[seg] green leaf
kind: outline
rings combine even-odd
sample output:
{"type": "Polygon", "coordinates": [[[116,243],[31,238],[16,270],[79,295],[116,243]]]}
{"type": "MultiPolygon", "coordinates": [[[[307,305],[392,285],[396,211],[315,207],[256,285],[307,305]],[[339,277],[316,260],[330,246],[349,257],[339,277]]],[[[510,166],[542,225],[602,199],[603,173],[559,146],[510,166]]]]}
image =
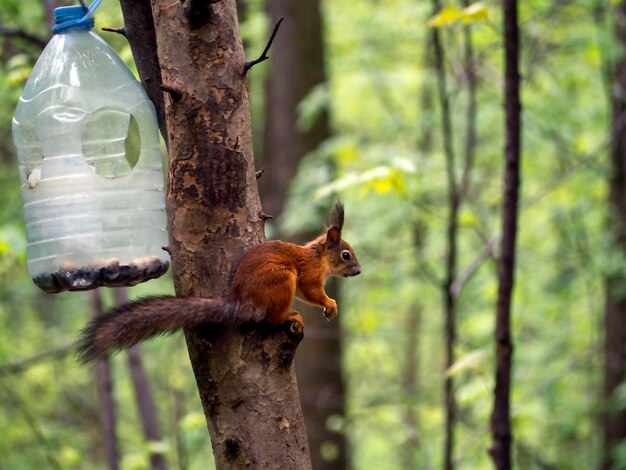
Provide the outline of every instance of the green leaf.
{"type": "Polygon", "coordinates": [[[416,171],[413,165],[408,161],[399,159],[391,166],[383,165],[375,167],[360,173],[352,172],[321,187],[314,193],[313,198],[316,200],[344,191],[350,188],[357,187],[366,192],[372,191],[379,194],[382,194],[394,191],[401,194],[405,191],[405,177],[409,174],[415,174],[416,171]]]}
{"type": "Polygon", "coordinates": [[[457,359],[444,373],[446,377],[452,377],[462,372],[470,370],[477,370],[481,371],[485,369],[486,363],[486,359],[487,353],[483,350],[475,350],[457,359]]]}
{"type": "Polygon", "coordinates": [[[468,6],[463,11],[462,18],[463,22],[467,23],[471,23],[487,19],[489,10],[487,6],[479,2],[468,6]]]}
{"type": "Polygon", "coordinates": [[[468,24],[484,20],[488,17],[489,10],[487,6],[479,2],[472,4],[462,10],[456,7],[450,6],[444,8],[436,15],[427,22],[430,27],[439,27],[452,25],[460,22],[468,24]]]}
{"type": "Polygon", "coordinates": [[[157,455],[164,455],[170,452],[171,449],[168,443],[163,441],[148,441],[147,445],[148,450],[151,455],[159,454],[157,455]]]}
{"type": "Polygon", "coordinates": [[[310,130],[324,113],[328,110],[330,102],[330,94],[326,83],[321,83],[314,87],[302,101],[298,104],[298,118],[296,126],[299,131],[304,133],[310,130]]]}
{"type": "Polygon", "coordinates": [[[458,8],[449,6],[444,8],[436,15],[428,21],[428,26],[433,27],[438,27],[445,26],[457,23],[461,19],[463,15],[462,11],[458,8]]]}

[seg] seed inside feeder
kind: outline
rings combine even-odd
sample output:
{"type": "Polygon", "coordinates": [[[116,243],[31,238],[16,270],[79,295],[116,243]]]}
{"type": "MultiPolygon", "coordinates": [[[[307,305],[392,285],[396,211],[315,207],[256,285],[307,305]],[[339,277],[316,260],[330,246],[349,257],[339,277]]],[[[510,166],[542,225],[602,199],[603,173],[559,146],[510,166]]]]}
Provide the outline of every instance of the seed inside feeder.
{"type": "Polygon", "coordinates": [[[121,265],[118,259],[101,260],[103,262],[85,266],[77,267],[70,263],[63,263],[57,272],[37,276],[34,280],[35,284],[47,293],[58,293],[64,290],[73,291],[80,291],[93,289],[100,286],[115,287],[133,286],[151,279],[157,278],[164,274],[169,267],[169,262],[160,260],[157,256],[152,256],[138,259],[128,264],[121,265]]]}

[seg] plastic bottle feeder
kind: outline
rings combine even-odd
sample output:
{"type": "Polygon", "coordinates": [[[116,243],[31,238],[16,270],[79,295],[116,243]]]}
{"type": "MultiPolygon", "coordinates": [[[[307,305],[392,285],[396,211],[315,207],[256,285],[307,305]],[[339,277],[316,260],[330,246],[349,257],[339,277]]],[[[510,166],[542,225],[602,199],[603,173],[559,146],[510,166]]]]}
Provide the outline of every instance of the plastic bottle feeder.
{"type": "Polygon", "coordinates": [[[96,0],[87,11],[81,6],[57,8],[55,12],[55,34],[35,64],[18,104],[13,122],[13,139],[17,148],[27,241],[27,268],[36,285],[49,293],[91,289],[100,286],[118,287],[133,285],[163,275],[169,267],[169,256],[163,249],[167,242],[163,172],[155,109],[142,87],[115,52],[97,35],[91,31],[94,23],[91,14],[101,0],[96,0]]]}

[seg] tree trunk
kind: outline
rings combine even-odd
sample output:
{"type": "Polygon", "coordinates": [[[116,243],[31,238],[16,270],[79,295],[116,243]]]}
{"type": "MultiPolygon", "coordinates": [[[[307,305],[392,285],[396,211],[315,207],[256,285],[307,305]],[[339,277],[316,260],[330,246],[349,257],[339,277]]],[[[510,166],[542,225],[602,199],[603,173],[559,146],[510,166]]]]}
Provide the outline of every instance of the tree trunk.
{"type": "Polygon", "coordinates": [[[161,75],[157,53],[155,28],[152,16],[152,9],[150,0],[120,0],[120,4],[124,21],[125,34],[129,42],[140,79],[145,90],[156,109],[159,126],[163,138],[167,141],[167,133],[165,125],[163,93],[161,89],[162,84],[161,75]]]}
{"type": "Polygon", "coordinates": [[[519,187],[520,183],[521,129],[520,78],[518,66],[519,43],[516,0],[504,0],[505,81],[505,99],[506,131],[502,228],[502,239],[498,270],[499,284],[496,313],[495,337],[496,341],[496,374],[494,406],[491,421],[493,438],[490,450],[496,468],[500,470],[512,468],[511,451],[512,436],[510,420],[510,391],[511,385],[512,345],[510,328],[511,300],[514,284],[515,256],[519,187]]]}
{"type": "Polygon", "coordinates": [[[293,179],[302,157],[313,150],[330,135],[328,119],[328,113],[324,111],[309,130],[303,131],[297,128],[298,106],[314,87],[325,82],[322,29],[320,9],[320,0],[302,0],[295,2],[288,0],[269,0],[267,8],[272,22],[284,15],[279,36],[272,46],[270,70],[266,91],[266,119],[263,146],[263,164],[266,170],[259,183],[264,202],[264,207],[270,215],[279,215],[283,209],[289,182],[293,179]]]}
{"type": "MultiPolygon", "coordinates": [[[[626,44],[626,6],[622,1],[614,6],[616,18],[614,31],[616,48],[621,52],[615,57],[613,95],[613,122],[609,188],[609,229],[612,236],[612,252],[626,254],[626,104],[624,97],[626,86],[626,56],[623,49],[626,44]]],[[[606,281],[604,367],[604,394],[605,402],[610,404],[615,391],[625,380],[626,354],[626,297],[624,293],[626,286],[626,272],[622,271],[608,274],[606,281]]],[[[608,470],[613,468],[614,461],[612,452],[616,445],[626,439],[626,408],[614,413],[609,407],[603,415],[604,452],[602,468],[608,470]]]]}
{"type": "MultiPolygon", "coordinates": [[[[329,428],[329,423],[333,420],[339,424],[344,422],[345,414],[345,392],[341,366],[342,352],[342,335],[339,321],[335,319],[329,322],[321,313],[318,308],[299,302],[298,310],[305,315],[306,329],[306,339],[301,345],[296,361],[299,388],[314,470],[341,470],[349,467],[345,434],[341,424],[338,429],[329,428]]],[[[338,301],[338,284],[335,279],[330,279],[326,287],[328,295],[338,301]]]]}
{"type": "MultiPolygon", "coordinates": [[[[266,116],[263,151],[263,165],[266,171],[259,181],[265,209],[278,219],[285,205],[289,186],[303,157],[330,137],[328,112],[324,109],[310,129],[302,130],[297,127],[299,105],[315,87],[325,82],[321,11],[319,0],[304,0],[296,3],[288,0],[269,0],[268,7],[271,23],[284,16],[279,35],[273,44],[266,91],[266,116]]],[[[298,302],[297,309],[305,316],[306,340],[300,346],[296,361],[299,388],[310,447],[313,466],[316,470],[346,469],[347,465],[346,443],[343,431],[328,429],[329,417],[344,418],[344,387],[341,372],[341,335],[338,321],[327,322],[318,308],[298,302]]],[[[337,300],[337,285],[332,278],[327,288],[329,295],[337,300]]],[[[297,236],[297,241],[307,241],[319,234],[304,233],[297,236]]]]}
{"type": "Polygon", "coordinates": [[[425,458],[419,458],[421,447],[421,440],[415,408],[418,390],[418,344],[422,313],[420,305],[408,311],[405,325],[406,343],[404,358],[402,385],[405,403],[402,412],[402,416],[406,431],[406,436],[402,451],[402,469],[411,470],[418,468],[429,468],[430,466],[425,458]]]}
{"type": "MultiPolygon", "coordinates": [[[[451,287],[456,277],[457,261],[458,217],[460,202],[455,173],[455,155],[453,147],[453,141],[452,120],[447,85],[444,56],[444,52],[438,28],[432,28],[432,39],[441,117],[442,138],[446,167],[448,202],[448,216],[446,232],[446,250],[445,277],[442,287],[445,322],[445,370],[449,369],[453,365],[455,358],[454,348],[456,341],[456,298],[453,294],[451,287]]],[[[454,434],[456,422],[457,407],[454,390],[453,376],[446,374],[444,380],[445,426],[444,449],[444,470],[450,470],[454,469],[454,434]]],[[[440,12],[442,6],[440,0],[433,0],[434,13],[440,12]]]]}
{"type": "MultiPolygon", "coordinates": [[[[133,385],[135,391],[135,395],[145,441],[148,443],[155,442],[159,443],[162,439],[159,427],[157,410],[154,401],[147,376],[145,372],[139,346],[135,345],[127,351],[127,356],[128,364],[133,385]]],[[[165,470],[167,467],[167,462],[164,455],[160,453],[150,452],[151,470],[165,470]]],[[[125,288],[114,288],[115,305],[122,305],[128,302],[128,296],[125,288]]]]}
{"type": "MultiPolygon", "coordinates": [[[[115,470],[119,469],[119,457],[116,432],[116,425],[115,402],[113,395],[113,383],[109,358],[98,360],[95,364],[96,383],[101,410],[100,411],[103,441],[103,447],[107,464],[108,470],[115,470]]],[[[91,295],[92,301],[92,317],[95,318],[103,314],[103,309],[101,295],[99,290],[94,290],[91,295]]]]}
{"type": "MultiPolygon", "coordinates": [[[[192,0],[183,3],[155,0],[153,8],[158,55],[166,97],[165,115],[168,132],[169,174],[167,201],[173,275],[176,292],[181,296],[217,297],[224,294],[231,272],[246,251],[263,240],[263,222],[254,173],[249,105],[246,80],[243,70],[245,59],[239,33],[235,0],[225,0],[215,3],[192,0]]],[[[300,337],[293,337],[283,328],[275,328],[264,325],[248,325],[241,328],[229,329],[204,326],[185,332],[191,360],[212,441],[216,464],[219,469],[250,467],[279,469],[311,467],[292,360],[300,337]]]]}

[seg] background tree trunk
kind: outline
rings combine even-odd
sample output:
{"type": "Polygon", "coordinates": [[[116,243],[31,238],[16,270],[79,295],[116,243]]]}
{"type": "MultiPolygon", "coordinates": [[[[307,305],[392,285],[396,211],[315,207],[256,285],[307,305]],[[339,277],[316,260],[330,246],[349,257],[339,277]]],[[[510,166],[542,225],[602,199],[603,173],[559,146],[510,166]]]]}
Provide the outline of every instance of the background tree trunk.
{"type": "Polygon", "coordinates": [[[505,105],[506,137],[503,200],[502,233],[501,250],[498,269],[499,285],[497,302],[495,335],[496,343],[496,377],[494,406],[491,421],[493,438],[490,450],[496,468],[502,470],[512,468],[511,451],[512,436],[510,420],[510,391],[511,385],[512,345],[510,327],[511,301],[514,284],[515,258],[519,188],[520,183],[521,129],[520,78],[518,66],[519,59],[519,43],[517,7],[517,0],[505,0],[503,4],[504,11],[505,73],[505,105]]]}
{"type": "MultiPolygon", "coordinates": [[[[456,277],[457,265],[458,225],[458,216],[460,204],[460,195],[457,189],[455,155],[453,144],[453,132],[450,102],[448,94],[444,52],[440,33],[438,28],[432,28],[432,43],[434,50],[434,61],[437,78],[437,87],[441,117],[442,140],[445,159],[447,183],[448,211],[446,233],[446,248],[444,280],[441,287],[443,298],[445,325],[445,369],[448,370],[453,364],[455,360],[456,328],[456,298],[453,294],[451,288],[456,277]]],[[[454,460],[455,430],[457,415],[457,407],[454,389],[454,378],[446,373],[444,380],[445,425],[444,448],[444,470],[450,470],[454,469],[454,460]]],[[[433,0],[434,15],[442,9],[442,3],[438,0],[433,0]]]]}
{"type": "MultiPolygon", "coordinates": [[[[263,223],[254,173],[250,116],[246,79],[243,70],[245,59],[239,33],[235,0],[226,0],[216,3],[193,1],[172,3],[162,0],[156,0],[153,5],[158,55],[166,97],[165,112],[169,146],[168,214],[174,283],[177,294],[183,296],[217,297],[224,294],[231,272],[246,251],[263,240],[263,223]]],[[[261,325],[230,330],[206,327],[186,331],[189,352],[211,437],[218,469],[237,468],[247,465],[258,468],[311,468],[292,360],[299,340],[281,329],[261,325]]]]}
{"type": "MultiPolygon", "coordinates": [[[[137,345],[130,348],[127,352],[127,358],[130,374],[135,392],[135,396],[144,437],[147,444],[160,442],[162,439],[158,419],[158,414],[144,367],[141,355],[140,347],[137,345]]],[[[167,467],[167,462],[165,456],[160,453],[150,452],[151,470],[165,470],[167,467]]],[[[128,296],[125,288],[114,288],[115,305],[122,305],[128,302],[128,296]]]]}
{"type": "MultiPolygon", "coordinates": [[[[610,409],[614,391],[625,381],[626,353],[626,274],[622,266],[618,272],[609,273],[606,280],[605,331],[604,356],[604,397],[609,409],[605,410],[603,417],[604,451],[602,468],[607,470],[613,468],[614,461],[612,454],[614,447],[626,438],[626,408],[616,412],[610,409]]],[[[612,252],[626,254],[626,102],[624,98],[626,91],[626,55],[623,49],[626,45],[626,6],[623,1],[615,4],[615,38],[617,53],[615,57],[612,100],[613,108],[613,118],[612,143],[610,157],[609,198],[609,228],[612,238],[612,252]]]]}
{"type": "MultiPolygon", "coordinates": [[[[296,3],[288,0],[270,0],[267,6],[271,25],[284,16],[279,35],[272,47],[266,91],[266,113],[262,160],[266,170],[259,182],[265,210],[278,219],[283,211],[289,186],[303,157],[330,137],[328,109],[324,109],[310,128],[303,131],[297,127],[299,105],[315,87],[325,82],[322,24],[319,0],[304,0],[296,3]]],[[[306,327],[306,340],[300,345],[296,360],[298,383],[310,447],[313,467],[317,470],[346,469],[347,465],[346,441],[343,432],[329,429],[327,424],[330,417],[342,419],[344,415],[344,387],[341,372],[341,334],[338,320],[327,322],[318,308],[298,302],[297,309],[304,315],[306,327]]],[[[303,233],[297,235],[295,242],[305,242],[315,237],[319,233],[303,233]]],[[[331,278],[327,290],[329,295],[337,300],[337,283],[331,278]]]]}
{"type": "MultiPolygon", "coordinates": [[[[96,385],[100,404],[100,415],[102,431],[103,445],[108,470],[117,470],[119,467],[119,456],[116,431],[116,409],[113,393],[113,384],[110,360],[107,358],[103,359],[99,359],[95,364],[96,385]]],[[[91,293],[92,305],[92,317],[95,318],[103,314],[103,306],[100,291],[97,289],[91,293]]]]}
{"type": "Polygon", "coordinates": [[[322,113],[309,130],[302,131],[297,128],[298,106],[314,87],[325,82],[322,28],[319,0],[302,0],[295,2],[288,0],[268,0],[267,7],[271,24],[275,23],[281,16],[285,17],[278,36],[272,47],[266,91],[266,119],[263,143],[263,165],[266,171],[259,181],[259,189],[263,197],[263,207],[270,214],[277,217],[283,210],[289,185],[295,175],[302,157],[309,153],[330,136],[328,117],[327,111],[322,113]]]}
{"type": "Polygon", "coordinates": [[[129,42],[140,79],[145,90],[155,107],[161,133],[167,144],[167,131],[165,126],[164,105],[163,93],[161,89],[162,84],[160,68],[157,53],[155,28],[152,16],[152,9],[150,0],[119,0],[123,17],[125,34],[129,42]]]}

